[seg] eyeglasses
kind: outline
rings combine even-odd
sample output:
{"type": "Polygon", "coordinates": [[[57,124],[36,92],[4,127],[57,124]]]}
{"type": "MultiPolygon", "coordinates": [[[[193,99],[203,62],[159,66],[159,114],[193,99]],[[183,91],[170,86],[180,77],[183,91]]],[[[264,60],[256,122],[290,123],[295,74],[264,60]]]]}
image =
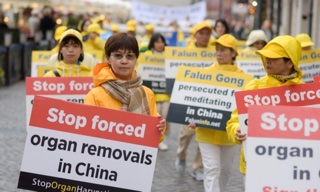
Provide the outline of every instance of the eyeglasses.
{"type": "Polygon", "coordinates": [[[132,53],[130,53],[126,55],[124,55],[120,53],[114,53],[110,55],[112,56],[117,60],[122,60],[125,56],[126,59],[131,61],[136,59],[136,55],[132,53]]]}

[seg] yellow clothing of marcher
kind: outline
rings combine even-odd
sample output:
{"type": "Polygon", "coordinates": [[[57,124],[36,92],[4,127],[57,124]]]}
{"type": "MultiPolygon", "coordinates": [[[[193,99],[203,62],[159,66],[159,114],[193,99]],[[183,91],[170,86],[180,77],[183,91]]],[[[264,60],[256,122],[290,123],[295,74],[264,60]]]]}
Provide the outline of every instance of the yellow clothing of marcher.
{"type": "MultiPolygon", "coordinates": [[[[200,48],[196,46],[196,41],[192,42],[189,44],[188,48],[200,48]]],[[[207,47],[205,47],[205,48],[214,48],[214,45],[210,44],[210,42],[208,44],[207,47]]],[[[204,48],[204,47],[203,47],[204,48]]]]}
{"type": "Polygon", "coordinates": [[[104,51],[105,41],[99,37],[97,37],[93,40],[89,39],[83,42],[83,47],[84,51],[86,51],[90,52],[90,50],[95,50],[104,51]]]}
{"type": "Polygon", "coordinates": [[[59,51],[59,45],[56,45],[52,50],[51,48],[51,52],[56,53],[59,51]]]}
{"type": "MultiPolygon", "coordinates": [[[[56,70],[62,78],[63,77],[88,77],[92,75],[92,71],[90,67],[86,66],[85,66],[81,63],[80,65],[76,64],[66,64],[62,61],[61,60],[59,64],[56,69],[56,70]]],[[[55,73],[53,71],[49,71],[43,76],[46,77],[56,77],[55,73]]]]}
{"type": "Polygon", "coordinates": [[[147,34],[143,36],[142,39],[143,43],[145,40],[145,42],[149,42],[151,40],[152,34],[147,34]]]}
{"type": "MultiPolygon", "coordinates": [[[[230,141],[229,142],[228,136],[226,131],[223,131],[206,128],[196,128],[196,141],[200,143],[205,143],[217,145],[224,145],[231,146],[229,145],[234,145],[236,144],[230,141]]],[[[221,65],[217,63],[216,63],[207,68],[207,69],[211,71],[215,71],[217,70],[234,72],[243,74],[244,73],[243,70],[239,69],[236,64],[225,64],[221,65]]]]}
{"type": "MultiPolygon", "coordinates": [[[[290,58],[293,64],[294,68],[298,75],[294,78],[286,81],[287,82],[282,82],[273,77],[272,75],[268,74],[260,79],[255,79],[251,81],[246,85],[245,84],[244,90],[253,90],[263,88],[269,88],[274,87],[294,85],[299,84],[303,84],[302,77],[302,73],[298,66],[298,63],[301,56],[301,47],[299,42],[292,37],[287,35],[283,36],[279,36],[274,39],[267,44],[263,49],[256,53],[260,54],[264,65],[264,69],[266,66],[266,58],[263,54],[267,53],[267,54],[272,56],[272,58],[281,58],[283,57],[290,58]]],[[[227,123],[227,130],[228,136],[230,141],[234,143],[241,144],[236,138],[236,133],[238,128],[240,127],[238,113],[237,109],[232,112],[231,117],[227,123]]],[[[246,161],[245,161],[243,148],[242,147],[240,157],[240,172],[244,174],[246,173],[246,161]]]]}
{"type": "MultiPolygon", "coordinates": [[[[96,60],[91,54],[84,52],[83,55],[84,53],[84,58],[82,62],[80,63],[84,66],[88,66],[91,69],[93,69],[96,64],[96,60]]],[[[57,51],[56,53],[53,53],[50,57],[47,63],[47,66],[58,66],[59,64],[58,55],[57,51]]]]}
{"type": "MultiPolygon", "coordinates": [[[[277,80],[273,77],[269,75],[268,75],[266,76],[265,76],[260,79],[255,79],[248,83],[244,88],[244,90],[252,90],[257,89],[274,87],[292,85],[298,84],[302,84],[301,77],[298,77],[283,83],[277,80]]],[[[239,124],[238,111],[234,110],[231,115],[230,119],[227,123],[227,130],[228,136],[231,142],[235,143],[240,144],[236,138],[236,134],[237,128],[241,125],[239,124]]],[[[240,172],[244,174],[246,173],[246,165],[244,157],[244,152],[242,147],[240,157],[240,172]]]]}
{"type": "MultiPolygon", "coordinates": [[[[93,75],[94,87],[87,95],[84,102],[86,104],[102,107],[108,108],[111,109],[120,110],[122,106],[122,103],[118,100],[117,100],[107,93],[107,92],[104,87],[100,85],[106,82],[118,79],[114,74],[108,63],[101,63],[96,65],[93,71],[93,75]]],[[[143,87],[143,91],[144,90],[146,95],[151,116],[158,116],[158,115],[154,94],[150,89],[144,86],[143,87]]],[[[161,135],[160,139],[160,143],[163,139],[165,135],[161,135]]],[[[136,76],[136,72],[135,71],[132,73],[132,77],[136,76]]]]}

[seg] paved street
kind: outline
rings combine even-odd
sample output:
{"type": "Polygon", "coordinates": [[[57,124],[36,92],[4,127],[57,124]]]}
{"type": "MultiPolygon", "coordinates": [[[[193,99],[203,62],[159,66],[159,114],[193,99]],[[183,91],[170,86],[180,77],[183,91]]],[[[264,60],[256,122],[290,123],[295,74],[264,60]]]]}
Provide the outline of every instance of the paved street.
{"type": "MultiPolygon", "coordinates": [[[[16,192],[27,191],[25,190],[20,190],[16,188],[18,180],[26,133],[25,128],[26,117],[25,112],[25,83],[23,80],[8,87],[0,87],[0,159],[0,192],[16,192]]],[[[203,192],[203,186],[202,182],[196,181],[190,176],[191,163],[195,154],[196,148],[195,142],[192,142],[188,152],[186,172],[180,175],[175,171],[174,164],[176,156],[177,142],[179,126],[175,124],[172,129],[172,134],[166,140],[169,145],[169,150],[164,152],[160,151],[158,155],[157,163],[153,183],[152,192],[203,192]]],[[[241,192],[243,187],[242,182],[242,177],[238,171],[238,164],[239,154],[237,152],[233,168],[233,173],[228,185],[226,192],[241,192]]]]}

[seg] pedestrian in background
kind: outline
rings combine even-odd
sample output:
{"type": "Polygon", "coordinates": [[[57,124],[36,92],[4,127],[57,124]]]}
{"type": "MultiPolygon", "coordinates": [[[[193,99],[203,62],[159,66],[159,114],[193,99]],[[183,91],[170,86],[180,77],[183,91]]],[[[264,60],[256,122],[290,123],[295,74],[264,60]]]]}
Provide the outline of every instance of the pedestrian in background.
{"type": "Polygon", "coordinates": [[[56,23],[53,18],[53,12],[51,8],[50,7],[46,7],[43,9],[43,13],[44,15],[40,20],[40,29],[42,33],[42,40],[46,40],[50,37],[47,37],[47,32],[53,32],[53,31],[55,27],[56,23]]]}
{"type": "Polygon", "coordinates": [[[166,121],[158,113],[154,93],[148,88],[142,85],[142,80],[140,75],[135,71],[135,67],[139,54],[139,50],[138,43],[134,36],[121,32],[109,37],[105,45],[105,54],[107,63],[100,63],[95,66],[93,75],[94,83],[94,88],[86,95],[84,103],[87,104],[112,109],[125,111],[158,117],[159,119],[159,124],[154,128],[159,130],[162,134],[159,140],[159,144],[163,140],[165,131],[166,121]]]}
{"type": "Polygon", "coordinates": [[[229,32],[229,26],[226,20],[224,19],[218,19],[218,21],[217,19],[213,28],[214,30],[213,36],[217,39],[223,35],[226,34],[230,33],[229,32]]]}
{"type": "Polygon", "coordinates": [[[28,19],[28,23],[30,34],[29,32],[28,40],[31,41],[35,41],[39,39],[35,39],[37,34],[38,34],[39,31],[40,33],[40,18],[38,17],[39,11],[38,9],[34,9],[31,11],[31,15],[28,19]]]}
{"type": "Polygon", "coordinates": [[[271,21],[266,19],[267,20],[264,20],[262,25],[261,28],[265,33],[267,37],[269,40],[273,39],[273,35],[274,35],[272,27],[272,23],[271,21]]]}

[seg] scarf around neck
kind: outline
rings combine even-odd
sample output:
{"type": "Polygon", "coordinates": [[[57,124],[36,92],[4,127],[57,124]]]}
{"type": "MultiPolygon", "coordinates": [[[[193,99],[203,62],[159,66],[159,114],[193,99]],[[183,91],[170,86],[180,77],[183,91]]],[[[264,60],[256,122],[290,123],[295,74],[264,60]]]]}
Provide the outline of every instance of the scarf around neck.
{"type": "Polygon", "coordinates": [[[285,82],[291,79],[293,79],[297,77],[298,76],[298,72],[296,71],[295,71],[289,75],[286,76],[282,75],[272,75],[274,78],[281,82],[285,82]]]}
{"type": "Polygon", "coordinates": [[[141,76],[137,74],[134,78],[127,81],[118,79],[116,80],[112,80],[102,84],[102,85],[110,96],[117,100],[121,102],[122,104],[121,110],[127,111],[140,114],[150,115],[150,111],[146,94],[142,86],[142,81],[141,76]]]}

